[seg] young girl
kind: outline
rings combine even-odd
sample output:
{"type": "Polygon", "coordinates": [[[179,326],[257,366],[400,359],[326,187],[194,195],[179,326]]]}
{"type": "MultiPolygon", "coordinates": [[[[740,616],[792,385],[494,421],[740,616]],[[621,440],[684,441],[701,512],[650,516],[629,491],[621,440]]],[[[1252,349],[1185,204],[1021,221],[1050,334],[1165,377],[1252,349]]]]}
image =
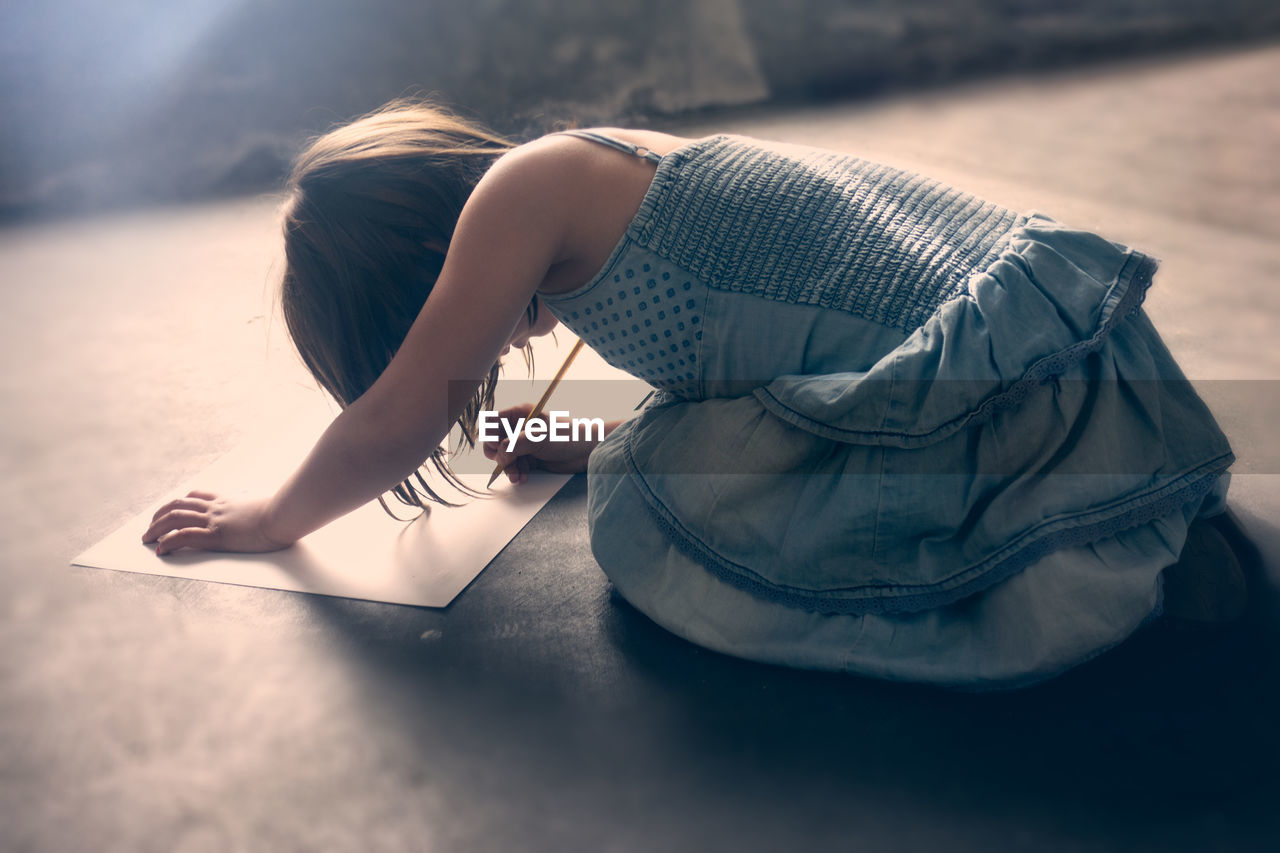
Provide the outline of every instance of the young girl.
{"type": "Polygon", "coordinates": [[[485,449],[517,481],[534,465],[588,471],[592,551],[620,594],[659,624],[701,645],[756,660],[952,685],[1009,686],[1049,677],[1120,642],[1161,609],[1164,570],[1177,561],[1193,520],[1223,509],[1231,449],[1139,307],[1156,265],[1142,254],[1037,215],[1023,216],[918,176],[832,152],[722,135],[695,140],[640,130],[567,131],[518,146],[430,105],[400,102],[322,137],[298,160],[284,207],[283,315],[303,361],[343,409],[299,469],[272,497],[241,503],[198,491],[162,506],[144,537],[162,555],[181,548],[263,551],[281,548],[391,488],[407,503],[439,498],[415,472],[426,458],[446,469],[437,447],[455,422],[474,440],[478,412],[491,407],[498,358],[563,322],[608,361],[660,389],[651,405],[596,446],[544,444],[485,449]]]}

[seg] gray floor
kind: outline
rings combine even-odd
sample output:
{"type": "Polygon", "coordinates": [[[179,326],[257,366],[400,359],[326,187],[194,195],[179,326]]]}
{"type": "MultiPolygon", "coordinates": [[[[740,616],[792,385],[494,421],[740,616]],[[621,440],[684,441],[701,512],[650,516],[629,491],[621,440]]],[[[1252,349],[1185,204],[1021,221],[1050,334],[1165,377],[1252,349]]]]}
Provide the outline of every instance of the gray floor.
{"type": "Polygon", "coordinates": [[[1233,629],[1193,634],[1158,626],[1065,677],[1017,694],[967,695],[752,665],[704,652],[669,636],[617,599],[587,550],[582,477],[567,487],[445,612],[66,567],[74,556],[205,466],[305,392],[263,295],[271,281],[276,238],[270,197],[0,231],[4,418],[0,425],[4,593],[0,605],[0,847],[13,850],[1140,850],[1275,849],[1279,846],[1276,606],[1280,470],[1269,424],[1276,409],[1280,178],[1274,155],[1280,122],[1280,48],[909,96],[849,107],[742,115],[705,127],[842,148],[918,168],[1002,202],[1101,230],[1165,260],[1148,309],[1227,427],[1241,457],[1232,504],[1267,556],[1252,568],[1255,596],[1248,620],[1233,629]]]}

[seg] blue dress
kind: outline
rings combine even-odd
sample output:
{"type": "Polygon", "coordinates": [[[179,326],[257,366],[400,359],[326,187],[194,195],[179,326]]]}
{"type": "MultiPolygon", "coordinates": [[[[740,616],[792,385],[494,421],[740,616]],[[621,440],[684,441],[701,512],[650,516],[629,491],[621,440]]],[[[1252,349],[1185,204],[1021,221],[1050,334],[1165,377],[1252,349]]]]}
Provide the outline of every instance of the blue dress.
{"type": "Polygon", "coordinates": [[[725,135],[696,140],[662,157],[589,131],[575,133],[657,162],[655,177],[633,221],[597,276],[573,292],[542,298],[551,311],[609,362],[660,389],[651,404],[592,452],[589,468],[589,521],[593,553],[621,595],[665,629],[717,651],[766,662],[973,688],[1017,686],[1052,676],[1117,644],[1160,611],[1162,570],[1177,560],[1191,519],[1223,508],[1232,451],[1139,306],[1157,265],[1139,252],[1037,215],[1023,216],[923,177],[837,153],[725,135]]]}

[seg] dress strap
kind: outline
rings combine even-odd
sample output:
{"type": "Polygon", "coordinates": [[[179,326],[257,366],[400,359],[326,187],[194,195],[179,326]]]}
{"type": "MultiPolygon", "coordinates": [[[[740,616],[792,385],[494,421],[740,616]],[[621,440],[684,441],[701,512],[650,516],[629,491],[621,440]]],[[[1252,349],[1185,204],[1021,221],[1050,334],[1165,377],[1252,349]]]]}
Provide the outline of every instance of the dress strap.
{"type": "Polygon", "coordinates": [[[571,135],[590,140],[641,158],[656,164],[661,161],[663,156],[649,149],[613,137],[587,130],[567,130],[558,132],[561,135],[571,135]]]}

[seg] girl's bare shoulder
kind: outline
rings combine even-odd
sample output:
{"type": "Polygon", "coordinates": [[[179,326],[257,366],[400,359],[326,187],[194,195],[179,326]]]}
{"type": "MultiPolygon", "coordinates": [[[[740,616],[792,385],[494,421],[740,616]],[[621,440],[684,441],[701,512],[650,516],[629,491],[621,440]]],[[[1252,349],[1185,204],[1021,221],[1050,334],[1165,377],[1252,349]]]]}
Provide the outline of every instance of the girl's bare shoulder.
{"type": "MultiPolygon", "coordinates": [[[[579,174],[585,169],[590,168],[635,171],[636,163],[646,164],[643,159],[582,137],[565,133],[551,133],[512,149],[498,161],[510,168],[552,170],[562,169],[579,174]]],[[[695,140],[690,138],[652,130],[608,127],[597,127],[588,131],[635,145],[642,149],[664,155],[695,140]]]]}
{"type": "MultiPolygon", "coordinates": [[[[495,165],[507,192],[542,194],[546,215],[558,218],[562,224],[563,244],[539,291],[545,294],[567,292],[590,280],[608,258],[637,213],[654,177],[655,165],[647,160],[584,138],[566,134],[549,134],[512,150],[495,165]]],[[[686,138],[655,131],[605,127],[590,130],[664,155],[690,141],[686,138]]]]}

